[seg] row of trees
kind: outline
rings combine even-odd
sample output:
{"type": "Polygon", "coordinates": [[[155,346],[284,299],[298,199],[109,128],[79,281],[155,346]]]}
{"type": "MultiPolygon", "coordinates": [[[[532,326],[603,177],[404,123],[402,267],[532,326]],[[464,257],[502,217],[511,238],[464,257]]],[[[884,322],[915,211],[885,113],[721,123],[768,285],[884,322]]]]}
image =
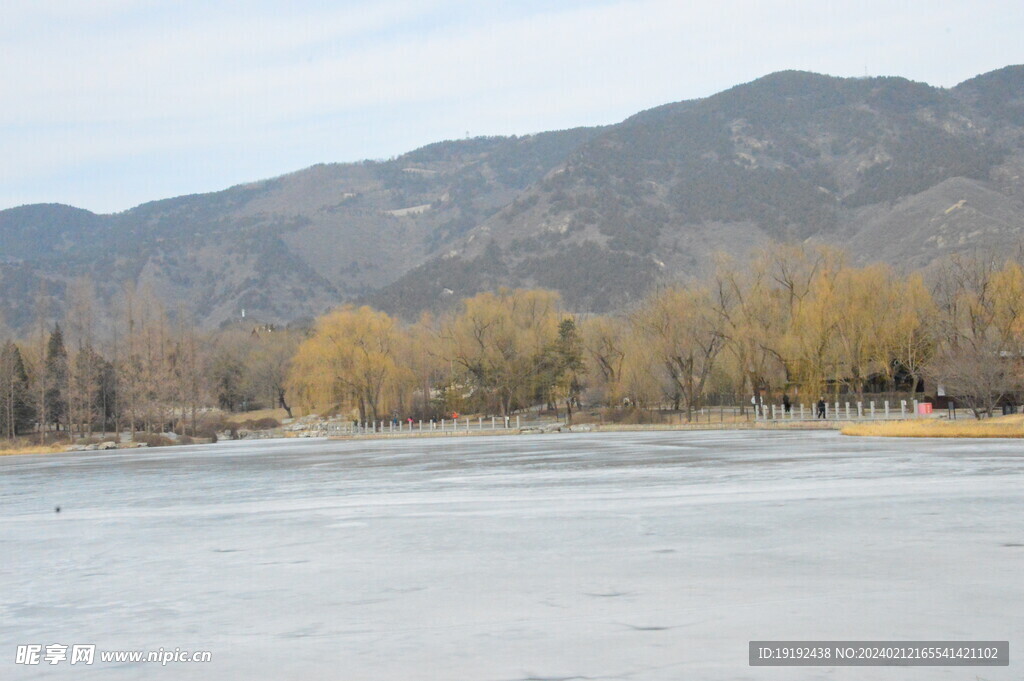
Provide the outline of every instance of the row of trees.
{"type": "Polygon", "coordinates": [[[570,410],[578,401],[583,370],[582,347],[575,321],[561,310],[557,293],[544,290],[502,290],[496,293],[484,293],[463,302],[461,313],[440,319],[425,315],[417,324],[406,326],[382,312],[366,307],[345,306],[319,319],[307,340],[300,346],[291,366],[288,387],[304,411],[353,411],[360,421],[374,421],[397,414],[437,416],[450,411],[484,411],[504,415],[534,403],[563,401],[570,410]]]}
{"type": "Polygon", "coordinates": [[[899,275],[886,265],[850,266],[842,252],[828,247],[771,245],[743,263],[721,258],[704,281],[657,289],[632,310],[612,315],[572,315],[561,307],[557,294],[543,290],[500,290],[466,298],[456,312],[406,325],[375,309],[346,306],[319,319],[291,365],[288,388],[304,411],[350,411],[361,420],[375,420],[397,414],[479,411],[503,414],[537,403],[560,404],[569,412],[580,403],[645,406],[668,405],[692,415],[711,396],[789,395],[815,401],[819,396],[849,393],[862,400],[866,391],[916,392],[924,381],[940,385],[979,415],[989,413],[1002,398],[1021,389],[1021,354],[1024,349],[1024,270],[1016,259],[1002,262],[980,257],[957,257],[930,271],[899,275]]]}
{"type": "Polygon", "coordinates": [[[68,311],[59,325],[42,313],[32,335],[19,339],[0,337],[0,436],[9,438],[30,433],[88,434],[96,429],[196,432],[203,413],[216,406],[229,411],[274,407],[374,421],[396,416],[436,417],[455,411],[506,415],[532,405],[558,406],[571,414],[581,403],[641,407],[668,405],[691,414],[710,399],[747,401],[753,393],[813,401],[822,395],[853,394],[860,400],[866,391],[915,392],[922,382],[939,385],[980,416],[1022,388],[1021,358],[1024,351],[1024,271],[1018,258],[956,257],[929,271],[901,275],[884,265],[850,266],[841,251],[824,247],[772,245],[742,263],[721,257],[704,280],[659,288],[630,310],[608,315],[570,315],[552,290],[507,290],[477,294],[444,316],[425,315],[410,325],[370,307],[344,306],[323,316],[308,330],[236,326],[216,332],[200,332],[182,313],[170,314],[147,292],[126,288],[105,315],[94,315],[95,293],[81,281],[70,291],[68,311]]]}
{"type": "Polygon", "coordinates": [[[96,299],[88,282],[79,282],[70,291],[68,313],[56,324],[42,315],[33,334],[26,338],[1,340],[0,359],[0,436],[8,439],[32,433],[43,437],[57,432],[72,438],[93,433],[125,430],[157,432],[174,429],[180,433],[197,434],[204,414],[214,405],[231,411],[279,406],[291,410],[284,389],[287,366],[304,334],[300,331],[263,326],[232,327],[218,332],[201,332],[182,314],[170,315],[149,292],[126,287],[98,326],[92,309],[96,299]],[[101,335],[95,327],[106,329],[101,335]]]}

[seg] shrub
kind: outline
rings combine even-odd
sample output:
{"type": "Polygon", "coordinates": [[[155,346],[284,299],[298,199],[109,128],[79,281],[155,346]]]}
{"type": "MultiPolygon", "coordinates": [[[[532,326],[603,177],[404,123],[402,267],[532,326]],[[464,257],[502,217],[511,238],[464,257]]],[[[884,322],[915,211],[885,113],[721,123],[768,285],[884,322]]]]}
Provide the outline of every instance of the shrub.
{"type": "Polygon", "coordinates": [[[270,417],[264,417],[258,419],[242,421],[241,427],[248,430],[267,430],[277,428],[281,425],[277,419],[270,417]]]}
{"type": "Polygon", "coordinates": [[[136,433],[134,436],[134,442],[144,443],[149,447],[153,447],[168,446],[178,444],[174,441],[160,434],[154,433],[136,433]]]}

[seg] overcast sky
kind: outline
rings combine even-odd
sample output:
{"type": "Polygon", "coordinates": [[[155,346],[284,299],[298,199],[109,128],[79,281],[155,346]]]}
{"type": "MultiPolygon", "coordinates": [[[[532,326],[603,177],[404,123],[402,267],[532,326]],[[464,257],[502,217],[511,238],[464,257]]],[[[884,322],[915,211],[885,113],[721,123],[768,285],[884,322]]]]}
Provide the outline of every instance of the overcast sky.
{"type": "Polygon", "coordinates": [[[4,0],[0,19],[0,208],[35,202],[67,203],[100,212],[120,211],[147,200],[219,189],[296,170],[316,163],[391,157],[434,141],[480,135],[515,134],[615,122],[650,106],[707,95],[780,69],[801,69],[842,76],[898,75],[946,87],[980,73],[1023,61],[1024,4],[1018,0],[922,1],[579,0],[494,1],[484,0],[221,1],[157,0],[4,0]]]}

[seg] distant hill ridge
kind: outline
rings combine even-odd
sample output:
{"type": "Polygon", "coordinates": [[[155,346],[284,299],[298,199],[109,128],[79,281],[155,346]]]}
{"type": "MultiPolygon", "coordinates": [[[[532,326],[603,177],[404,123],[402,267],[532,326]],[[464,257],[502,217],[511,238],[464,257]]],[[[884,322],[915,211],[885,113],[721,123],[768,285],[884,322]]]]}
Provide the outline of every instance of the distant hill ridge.
{"type": "Polygon", "coordinates": [[[598,312],[629,304],[657,282],[697,275],[717,250],[739,253],[767,240],[815,240],[845,246],[857,260],[883,260],[916,268],[957,250],[1017,245],[1024,223],[1024,66],[1010,66],[944,89],[895,77],[848,79],[794,71],[778,72],[700,100],[663,105],[603,128],[583,128],[519,137],[491,137],[434,143],[389,161],[323,165],[217,192],[156,201],[110,216],[52,203],[0,210],[0,312],[11,327],[26,328],[35,310],[33,298],[44,279],[58,313],[70,280],[89,275],[106,301],[128,281],[148,287],[172,309],[183,302],[204,325],[215,326],[241,313],[276,323],[311,317],[345,300],[367,301],[408,317],[497,285],[547,286],[560,290],[571,308],[598,312]]]}

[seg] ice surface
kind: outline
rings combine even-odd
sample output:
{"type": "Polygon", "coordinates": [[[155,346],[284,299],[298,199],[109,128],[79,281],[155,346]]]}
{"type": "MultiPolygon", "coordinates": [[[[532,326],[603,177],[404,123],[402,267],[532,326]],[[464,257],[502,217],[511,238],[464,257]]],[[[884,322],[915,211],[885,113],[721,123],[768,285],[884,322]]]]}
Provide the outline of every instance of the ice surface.
{"type": "Polygon", "coordinates": [[[1017,441],[859,440],[825,432],[661,432],[358,441],[262,441],[164,449],[0,458],[0,678],[142,679],[158,678],[506,681],[533,679],[986,679],[1024,679],[1024,459],[1017,441]],[[754,668],[747,665],[747,643],[753,639],[997,639],[1010,641],[1010,668],[754,668]],[[15,666],[15,647],[25,643],[96,643],[98,650],[210,649],[213,663],[50,665],[15,666]]]}

